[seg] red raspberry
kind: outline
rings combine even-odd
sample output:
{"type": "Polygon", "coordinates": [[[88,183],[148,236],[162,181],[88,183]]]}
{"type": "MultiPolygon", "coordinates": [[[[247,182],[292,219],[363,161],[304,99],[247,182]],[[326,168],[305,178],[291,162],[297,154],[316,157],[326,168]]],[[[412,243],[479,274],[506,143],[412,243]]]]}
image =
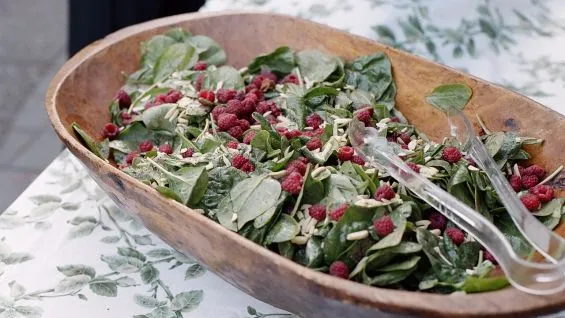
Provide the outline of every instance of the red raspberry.
{"type": "Polygon", "coordinates": [[[213,91],[211,90],[203,90],[199,92],[199,98],[207,101],[211,103],[214,103],[215,99],[215,95],[213,91]]]}
{"type": "Polygon", "coordinates": [[[206,62],[202,61],[199,61],[193,66],[193,70],[199,71],[203,71],[207,69],[208,65],[206,62]]]}
{"type": "Polygon", "coordinates": [[[289,130],[291,131],[286,131],[284,134],[285,137],[290,140],[291,139],[296,138],[302,135],[302,133],[298,130],[289,130]]]}
{"type": "Polygon", "coordinates": [[[218,116],[218,119],[217,124],[220,131],[226,131],[230,129],[231,128],[236,126],[238,122],[237,116],[233,114],[229,113],[223,113],[218,116]]]}
{"type": "Polygon", "coordinates": [[[317,113],[313,113],[306,118],[306,122],[307,126],[311,127],[314,129],[318,129],[321,124],[322,126],[323,120],[317,113]]]}
{"type": "Polygon", "coordinates": [[[535,175],[526,175],[521,178],[521,181],[523,189],[529,189],[535,186],[539,183],[538,177],[535,175]]]}
{"type": "Polygon", "coordinates": [[[399,123],[400,123],[400,119],[398,117],[394,116],[395,117],[390,117],[390,122],[399,123]]]}
{"type": "Polygon", "coordinates": [[[132,115],[124,111],[120,113],[120,117],[123,125],[129,125],[132,121],[133,118],[132,115]]]}
{"type": "Polygon", "coordinates": [[[255,171],[255,167],[252,162],[249,161],[243,165],[240,169],[242,171],[246,173],[249,173],[255,171]]]}
{"type": "Polygon", "coordinates": [[[191,148],[187,148],[184,152],[181,153],[181,156],[184,158],[188,158],[193,156],[194,152],[195,151],[191,148]]]}
{"type": "Polygon", "coordinates": [[[277,123],[277,119],[272,115],[271,114],[265,117],[269,123],[273,125],[277,123]]]}
{"type": "Polygon", "coordinates": [[[163,144],[158,147],[158,151],[169,155],[173,153],[173,149],[171,145],[167,143],[166,143],[164,144],[163,144]]]}
{"type": "Polygon", "coordinates": [[[522,188],[522,183],[521,178],[517,175],[511,175],[509,179],[509,182],[514,191],[519,192],[522,188]]]}
{"type": "Polygon", "coordinates": [[[179,101],[182,97],[182,93],[181,92],[177,90],[172,89],[168,91],[168,92],[164,97],[164,102],[167,103],[175,103],[179,101]]]}
{"type": "Polygon", "coordinates": [[[518,166],[517,165],[520,176],[524,176],[525,174],[525,170],[526,168],[519,165],[518,166]]]}
{"type": "Polygon", "coordinates": [[[409,135],[406,133],[401,133],[399,136],[399,137],[402,141],[403,143],[407,145],[411,140],[410,135],[409,135]]]}
{"type": "Polygon", "coordinates": [[[245,115],[253,113],[255,111],[256,103],[257,103],[255,99],[249,98],[246,97],[241,103],[241,110],[242,114],[246,114],[245,115]]]}
{"type": "Polygon", "coordinates": [[[339,221],[339,220],[344,214],[348,208],[349,207],[347,203],[346,205],[345,203],[340,205],[329,213],[329,216],[331,220],[335,221],[339,221]]]}
{"type": "Polygon", "coordinates": [[[338,153],[337,155],[339,160],[343,162],[346,161],[348,161],[352,159],[354,154],[354,149],[351,147],[347,146],[343,146],[338,149],[338,153]]]}
{"type": "Polygon", "coordinates": [[[228,129],[228,134],[233,137],[237,139],[239,139],[243,136],[244,132],[244,130],[239,126],[235,126],[228,129]]]}
{"type": "Polygon", "coordinates": [[[287,75],[280,81],[280,84],[285,84],[287,83],[299,85],[300,83],[300,82],[296,74],[292,73],[291,73],[287,75]]]}
{"type": "Polygon", "coordinates": [[[306,147],[310,150],[313,150],[322,148],[322,141],[317,137],[315,137],[311,139],[306,143],[306,147]]]}
{"type": "Polygon", "coordinates": [[[464,232],[454,227],[450,227],[445,230],[444,234],[448,236],[454,244],[458,246],[462,244],[464,242],[465,238],[464,232]]]}
{"type": "Polygon", "coordinates": [[[315,219],[319,222],[324,220],[326,217],[326,206],[321,204],[316,204],[309,207],[308,212],[311,217],[315,219]]]}
{"type": "Polygon", "coordinates": [[[487,250],[483,250],[483,258],[486,260],[490,261],[493,265],[497,265],[498,263],[497,261],[491,253],[487,250]]]}
{"type": "Polygon", "coordinates": [[[241,101],[245,98],[246,94],[246,92],[244,91],[238,91],[235,96],[234,99],[241,101]]]}
{"type": "Polygon", "coordinates": [[[356,117],[358,120],[364,122],[366,126],[370,125],[373,113],[373,109],[368,107],[357,112],[356,117]]]}
{"type": "Polygon", "coordinates": [[[139,152],[135,151],[131,151],[133,152],[128,153],[125,159],[126,163],[129,165],[131,165],[134,159],[139,156],[139,152]]]}
{"type": "Polygon", "coordinates": [[[275,103],[274,103],[270,105],[271,107],[271,112],[273,116],[277,117],[281,115],[282,114],[280,109],[277,107],[275,103]]]}
{"type": "Polygon", "coordinates": [[[407,162],[406,165],[414,171],[418,173],[420,172],[420,167],[416,164],[412,162],[407,162]]]}
{"type": "Polygon", "coordinates": [[[261,114],[263,114],[269,111],[271,111],[271,105],[275,105],[273,101],[262,101],[258,103],[256,107],[256,111],[261,114]]]}
{"type": "Polygon", "coordinates": [[[335,261],[330,265],[329,270],[329,274],[333,276],[345,279],[349,279],[349,270],[347,264],[342,261],[335,261]]]}
{"type": "Polygon", "coordinates": [[[271,79],[266,77],[262,75],[259,75],[254,78],[251,85],[262,91],[267,91],[275,88],[275,86],[276,82],[271,79]]]}
{"type": "Polygon", "coordinates": [[[539,198],[534,194],[528,193],[523,195],[520,199],[526,208],[530,211],[535,211],[539,209],[541,205],[541,202],[539,198]]]}
{"type": "Polygon", "coordinates": [[[227,108],[223,106],[219,105],[217,106],[215,106],[212,110],[212,115],[213,119],[217,121],[220,114],[226,113],[227,112],[227,108]]]}
{"type": "Polygon", "coordinates": [[[240,169],[244,166],[243,165],[249,162],[249,159],[243,155],[239,154],[237,154],[233,156],[232,161],[232,166],[236,168],[240,169]]]}
{"type": "Polygon", "coordinates": [[[523,171],[522,177],[525,175],[533,175],[537,176],[540,180],[544,178],[545,176],[545,170],[539,166],[537,165],[532,165],[528,167],[523,171]]]}
{"type": "Polygon", "coordinates": [[[379,201],[384,199],[389,200],[393,199],[396,195],[396,194],[392,188],[388,184],[384,184],[379,187],[375,193],[374,198],[375,200],[379,200],[379,201]]]}
{"type": "Polygon", "coordinates": [[[296,195],[300,193],[302,187],[303,181],[303,177],[297,172],[292,172],[282,181],[281,186],[283,190],[288,192],[291,194],[296,195]]]}
{"type": "Polygon", "coordinates": [[[262,70],[260,73],[260,75],[266,78],[276,82],[278,80],[277,76],[273,72],[266,70],[262,70]]]}
{"type": "Polygon", "coordinates": [[[546,203],[552,200],[554,196],[554,192],[552,188],[550,186],[544,185],[537,185],[529,190],[529,192],[537,196],[542,203],[546,203]]]}
{"type": "Polygon", "coordinates": [[[429,215],[428,219],[430,222],[429,228],[434,229],[438,229],[442,231],[444,230],[447,224],[447,220],[445,216],[437,211],[432,211],[429,215]]]}
{"type": "Polygon", "coordinates": [[[406,144],[402,144],[401,147],[403,149],[408,149],[408,146],[406,144]]]}
{"type": "Polygon", "coordinates": [[[147,152],[152,150],[154,146],[152,142],[148,140],[145,140],[140,143],[138,147],[141,152],[147,152]]]}
{"type": "Polygon", "coordinates": [[[391,217],[389,215],[385,215],[375,220],[374,219],[373,224],[374,228],[377,235],[381,238],[382,238],[388,235],[394,231],[395,226],[393,222],[391,217]]]}
{"type": "Polygon", "coordinates": [[[242,102],[236,99],[231,99],[227,104],[226,112],[232,114],[234,114],[240,116],[244,115],[245,111],[244,113],[242,102]]]}
{"type": "Polygon", "coordinates": [[[103,129],[103,136],[110,139],[114,139],[119,133],[119,127],[116,125],[112,123],[106,123],[103,129]]]}
{"type": "Polygon", "coordinates": [[[131,104],[131,98],[128,93],[121,89],[120,89],[117,94],[115,98],[118,102],[119,107],[122,108],[128,108],[131,104]]]}
{"type": "Polygon", "coordinates": [[[386,138],[388,142],[392,142],[397,143],[398,134],[396,132],[392,132],[392,133],[387,134],[387,137],[386,138]]]}
{"type": "Polygon", "coordinates": [[[217,90],[216,95],[217,101],[220,103],[226,103],[231,100],[234,99],[237,93],[238,92],[234,89],[227,89],[221,88],[217,90]]]}
{"type": "Polygon", "coordinates": [[[305,157],[300,157],[296,160],[298,160],[304,163],[304,164],[308,164],[309,163],[309,159],[308,159],[305,157]]]}
{"type": "Polygon", "coordinates": [[[233,149],[237,149],[239,144],[237,141],[230,141],[226,143],[226,147],[229,148],[233,149]]]}
{"type": "Polygon", "coordinates": [[[196,91],[200,91],[202,87],[203,80],[205,79],[205,75],[202,73],[200,74],[199,74],[195,80],[194,85],[194,87],[196,91]]]}
{"type": "Polygon", "coordinates": [[[442,158],[444,160],[450,163],[456,163],[461,159],[462,155],[460,151],[455,147],[447,147],[443,149],[442,158]]]}
{"type": "Polygon", "coordinates": [[[365,164],[365,160],[361,157],[357,155],[354,155],[351,160],[351,162],[357,164],[361,166],[364,166],[365,164]]]}
{"type": "Polygon", "coordinates": [[[244,138],[243,141],[246,144],[250,144],[251,140],[252,141],[256,134],[256,131],[252,131],[248,133],[247,133],[244,138]]]}
{"type": "Polygon", "coordinates": [[[298,159],[293,161],[292,161],[286,166],[286,170],[287,174],[290,174],[294,172],[298,172],[299,174],[303,176],[306,172],[307,168],[307,163],[304,163],[302,160],[298,159]]]}
{"type": "Polygon", "coordinates": [[[250,129],[250,122],[245,119],[239,119],[237,122],[237,126],[239,126],[244,132],[250,129]]]}

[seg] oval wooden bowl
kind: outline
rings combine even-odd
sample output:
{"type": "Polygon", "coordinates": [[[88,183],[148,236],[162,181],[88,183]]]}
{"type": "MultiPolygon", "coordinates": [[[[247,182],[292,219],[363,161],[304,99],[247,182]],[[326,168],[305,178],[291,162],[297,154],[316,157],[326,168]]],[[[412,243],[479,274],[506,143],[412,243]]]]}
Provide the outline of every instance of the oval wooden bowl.
{"type": "MultiPolygon", "coordinates": [[[[101,139],[100,130],[110,120],[107,105],[122,84],[121,71],[130,72],[136,70],[140,56],[139,43],[174,26],[180,26],[194,33],[212,37],[226,50],[229,64],[244,67],[255,55],[269,51],[281,45],[287,45],[295,49],[314,48],[349,59],[383,50],[390,57],[398,89],[397,106],[415,126],[437,141],[447,134],[445,117],[423,99],[436,86],[447,83],[464,83],[472,87],[474,94],[466,112],[473,117],[478,112],[492,130],[514,130],[520,134],[537,136],[546,140],[544,147],[531,147],[536,162],[552,170],[565,161],[565,120],[563,116],[525,97],[457,71],[354,35],[318,24],[282,15],[250,13],[196,13],[165,18],[126,28],[90,45],[69,60],[52,80],[45,101],[47,112],[56,132],[72,153],[84,163],[98,183],[120,207],[140,217],[146,226],[174,248],[193,255],[215,273],[247,293],[261,300],[304,317],[386,317],[398,315],[441,317],[479,317],[493,316],[518,317],[555,311],[565,307],[565,293],[543,297],[528,295],[511,288],[489,293],[449,296],[376,288],[322,274],[301,266],[251,242],[175,201],[165,198],[156,191],[96,157],[77,140],[70,127],[75,121],[90,134],[101,139]]],[[[565,174],[553,182],[558,186],[565,186],[565,174]]],[[[558,232],[565,233],[565,227],[561,226],[558,232]]]]}

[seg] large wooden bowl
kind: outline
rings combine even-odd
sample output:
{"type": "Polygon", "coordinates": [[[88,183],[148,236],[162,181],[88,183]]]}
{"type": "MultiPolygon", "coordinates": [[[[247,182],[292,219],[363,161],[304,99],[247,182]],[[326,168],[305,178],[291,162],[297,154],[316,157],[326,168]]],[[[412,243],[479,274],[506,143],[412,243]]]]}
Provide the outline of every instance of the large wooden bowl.
{"type": "MultiPolygon", "coordinates": [[[[156,191],[96,157],[77,140],[69,125],[75,121],[89,133],[100,138],[101,127],[110,120],[107,105],[122,84],[121,71],[130,72],[136,70],[140,56],[139,43],[174,26],[180,26],[194,33],[212,37],[227,51],[229,63],[238,67],[245,66],[255,55],[272,50],[279,45],[287,45],[295,49],[315,48],[349,59],[379,51],[385,51],[391,59],[398,92],[396,100],[398,107],[414,125],[434,139],[440,140],[447,132],[443,115],[424,102],[424,98],[436,85],[458,82],[469,84],[474,93],[466,112],[471,115],[478,111],[488,126],[495,130],[514,130],[521,134],[537,136],[546,140],[545,147],[530,149],[536,154],[535,161],[551,170],[565,161],[565,118],[523,96],[454,70],[354,35],[318,24],[281,15],[248,13],[196,13],[165,18],[126,28],[90,45],[69,60],[52,80],[45,101],[49,117],[56,132],[72,153],[85,164],[96,181],[120,207],[140,217],[146,226],[174,248],[193,255],[215,273],[254,297],[304,317],[387,317],[397,314],[436,317],[480,317],[490,316],[519,317],[550,312],[565,308],[565,293],[542,297],[528,295],[511,288],[482,294],[449,296],[375,288],[312,271],[259,246],[184,206],[162,196],[156,191]]],[[[556,182],[563,186],[565,178],[562,174],[556,182]]],[[[563,234],[565,227],[557,230],[563,234]]]]}

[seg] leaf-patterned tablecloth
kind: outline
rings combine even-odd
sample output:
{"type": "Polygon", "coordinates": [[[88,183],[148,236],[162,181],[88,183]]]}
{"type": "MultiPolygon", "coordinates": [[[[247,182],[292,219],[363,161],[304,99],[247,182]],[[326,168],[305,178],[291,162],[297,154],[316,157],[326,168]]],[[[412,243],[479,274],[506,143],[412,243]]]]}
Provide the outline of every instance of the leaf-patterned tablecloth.
{"type": "MultiPolygon", "coordinates": [[[[132,317],[234,317],[294,317],[254,299],[221,280],[190,257],[177,253],[149,232],[137,221],[118,209],[87,175],[86,170],[65,150],[0,217],[0,318],[132,317]]],[[[203,10],[248,9],[285,13],[324,23],[392,45],[463,70],[518,91],[560,112],[565,113],[565,58],[565,1],[534,0],[309,0],[209,0],[203,10]]],[[[565,317],[564,313],[552,317],[565,317]]]]}

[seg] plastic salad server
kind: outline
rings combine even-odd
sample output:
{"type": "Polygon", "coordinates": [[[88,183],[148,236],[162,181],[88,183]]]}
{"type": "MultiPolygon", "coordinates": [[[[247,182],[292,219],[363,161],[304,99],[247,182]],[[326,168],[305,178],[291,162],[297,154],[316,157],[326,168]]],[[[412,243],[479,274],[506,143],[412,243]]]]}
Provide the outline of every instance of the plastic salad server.
{"type": "MultiPolygon", "coordinates": [[[[565,260],[555,262],[554,257],[548,259],[554,264],[529,262],[518,256],[500,231],[482,215],[460,201],[409,167],[397,156],[389,145],[384,134],[371,127],[365,127],[363,123],[354,119],[350,124],[348,132],[352,145],[358,153],[367,163],[387,172],[399,182],[471,235],[495,256],[510,282],[515,288],[531,294],[544,295],[556,293],[565,290],[565,260]]],[[[553,244],[559,241],[550,240],[542,235],[531,240],[546,248],[546,254],[555,256],[559,254],[553,244]]],[[[528,225],[526,233],[538,229],[528,225]]],[[[467,132],[468,139],[472,139],[473,134],[467,132]]]]}

